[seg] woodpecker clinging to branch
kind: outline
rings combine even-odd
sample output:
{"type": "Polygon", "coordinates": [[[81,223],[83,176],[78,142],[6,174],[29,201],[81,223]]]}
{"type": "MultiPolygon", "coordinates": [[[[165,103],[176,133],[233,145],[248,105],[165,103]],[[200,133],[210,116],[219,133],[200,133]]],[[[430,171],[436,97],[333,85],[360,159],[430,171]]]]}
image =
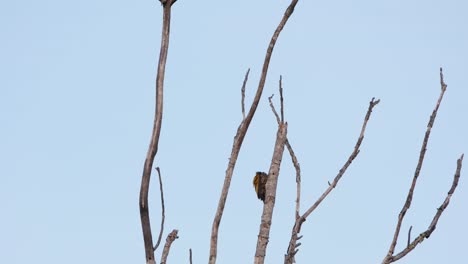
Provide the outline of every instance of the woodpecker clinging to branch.
{"type": "Polygon", "coordinates": [[[265,202],[266,184],[268,176],[266,173],[262,172],[256,172],[256,174],[253,179],[253,183],[255,190],[257,194],[258,199],[263,200],[261,201],[265,202]]]}

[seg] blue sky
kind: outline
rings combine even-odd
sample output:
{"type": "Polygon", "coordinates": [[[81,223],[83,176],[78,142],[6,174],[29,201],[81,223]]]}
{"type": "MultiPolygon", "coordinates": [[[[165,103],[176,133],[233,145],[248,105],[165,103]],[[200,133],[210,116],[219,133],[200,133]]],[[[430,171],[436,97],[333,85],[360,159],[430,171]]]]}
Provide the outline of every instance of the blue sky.
{"type": "MultiPolygon", "coordinates": [[[[405,219],[399,249],[406,243],[406,232],[411,224],[414,236],[426,229],[450,187],[458,156],[468,152],[467,100],[468,38],[468,3],[460,0],[434,1],[300,1],[277,43],[262,99],[240,152],[220,230],[218,263],[249,263],[253,259],[262,208],[250,183],[256,170],[268,171],[276,132],[276,122],[268,106],[267,97],[277,91],[279,75],[283,76],[286,118],[289,124],[288,136],[302,167],[302,212],[312,204],[328,185],[352,151],[369,101],[373,97],[381,99],[373,114],[359,155],[335,190],[304,224],[298,263],[380,263],[387,250],[416,165],[427,122],[439,94],[439,67],[443,67],[448,88],[435,124],[412,206],[405,219]]],[[[159,50],[162,9],[157,1],[5,1],[0,4],[1,59],[0,98],[0,206],[2,213],[0,220],[0,262],[16,264],[30,258],[36,263],[127,263],[144,263],[144,253],[138,207],[138,196],[142,169],[153,122],[155,69],[159,50]]],[[[236,129],[241,120],[240,89],[245,72],[250,66],[251,72],[247,88],[246,103],[250,103],[257,85],[267,44],[289,1],[180,1],[174,5],[165,89],[164,117],[159,151],[155,163],[162,170],[166,199],[166,234],[173,229],[179,229],[179,239],[173,243],[169,263],[188,263],[188,250],[192,247],[194,263],[204,263],[208,259],[210,231],[236,129]]],[[[432,236],[399,263],[463,263],[466,251],[468,190],[466,169],[463,169],[458,188],[432,236]]],[[[266,263],[282,263],[293,223],[295,194],[294,169],[285,152],[266,263]]],[[[159,192],[154,177],[150,195],[150,209],[154,231],[159,225],[159,192]]]]}

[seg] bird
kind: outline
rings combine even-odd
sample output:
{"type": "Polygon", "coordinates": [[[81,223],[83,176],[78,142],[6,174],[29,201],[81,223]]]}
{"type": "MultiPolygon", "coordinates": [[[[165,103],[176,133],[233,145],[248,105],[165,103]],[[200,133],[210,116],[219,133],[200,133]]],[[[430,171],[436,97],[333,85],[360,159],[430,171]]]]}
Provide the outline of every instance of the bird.
{"type": "Polygon", "coordinates": [[[268,176],[265,172],[261,172],[257,171],[256,174],[253,179],[253,185],[257,194],[258,199],[263,200],[261,201],[265,202],[266,184],[268,177],[268,176]]]}

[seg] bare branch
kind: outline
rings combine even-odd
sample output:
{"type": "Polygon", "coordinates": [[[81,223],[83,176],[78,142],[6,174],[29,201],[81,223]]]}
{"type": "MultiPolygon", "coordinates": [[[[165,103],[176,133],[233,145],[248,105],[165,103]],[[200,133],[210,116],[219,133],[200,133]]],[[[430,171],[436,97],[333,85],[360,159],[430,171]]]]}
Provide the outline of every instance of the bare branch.
{"type": "Polygon", "coordinates": [[[249,111],[245,119],[240,124],[234,139],[232,150],[225,176],[225,178],[221,194],[216,213],[213,222],[210,243],[210,251],[209,264],[215,264],[217,256],[217,247],[219,227],[223,213],[234,169],[241,146],[251,121],[254,115],[261,97],[265,83],[270,62],[274,47],[279,36],[287,21],[293,12],[298,0],[292,0],[285,13],[281,21],[275,31],[270,41],[266,54],[258,86],[257,91],[249,111]]]}
{"type": "Polygon", "coordinates": [[[173,241],[174,242],[178,237],[178,230],[174,229],[171,233],[169,233],[166,239],[166,243],[165,243],[161,258],[161,264],[166,264],[167,258],[173,241]]]}
{"type": "Polygon", "coordinates": [[[143,235],[146,259],[147,264],[155,264],[153,244],[149,214],[148,201],[148,196],[150,180],[154,159],[157,152],[162,122],[163,106],[163,92],[165,69],[169,44],[171,6],[174,1],[172,0],[161,0],[163,7],[163,21],[160,52],[156,81],[156,106],[153,130],[149,146],[144,165],[141,184],[139,201],[140,215],[143,235]]]}
{"type": "Polygon", "coordinates": [[[381,100],[376,100],[375,101],[373,97],[369,104],[368,110],[366,115],[362,126],[360,135],[357,141],[353,151],[346,162],[343,166],[339,171],[339,172],[330,185],[317,201],[307,210],[301,218],[307,218],[318,206],[326,197],[336,186],[338,182],[344,174],[355,158],[356,158],[360,151],[360,146],[364,138],[365,131],[370,117],[373,109],[381,100]]]}
{"type": "Polygon", "coordinates": [[[462,165],[464,155],[462,154],[460,158],[457,161],[457,166],[452,185],[442,205],[438,208],[436,213],[432,221],[427,230],[423,232],[415,239],[410,243],[408,243],[407,247],[399,253],[393,257],[389,258],[387,263],[391,263],[396,261],[402,258],[414,249],[418,244],[423,242],[424,239],[429,238],[432,233],[436,228],[439,219],[443,212],[447,207],[450,201],[451,197],[455,191],[459,181],[462,165]]]}
{"type": "Polygon", "coordinates": [[[428,122],[426,131],[421,148],[419,158],[414,175],[411,186],[408,193],[405,203],[398,216],[397,224],[395,230],[394,236],[387,254],[382,263],[391,263],[391,261],[397,242],[403,220],[408,209],[410,208],[413,196],[414,191],[423,163],[425,155],[430,134],[441,102],[443,98],[447,86],[444,82],[443,77],[442,68],[440,68],[440,75],[441,91],[437,102],[428,122]]]}
{"type": "Polygon", "coordinates": [[[158,247],[161,241],[162,236],[164,228],[165,216],[165,208],[164,197],[163,188],[162,179],[159,166],[156,169],[158,173],[159,179],[160,192],[161,200],[161,213],[162,211],[161,222],[160,231],[157,242],[153,249],[154,252],[158,247]]]}
{"type": "MultiPolygon", "coordinates": [[[[355,145],[354,150],[335,178],[331,184],[329,181],[329,187],[325,191],[319,198],[301,217],[297,218],[293,227],[290,242],[288,246],[288,249],[284,262],[286,264],[296,263],[294,257],[297,252],[297,248],[299,244],[297,244],[298,236],[300,232],[302,224],[306,219],[321,203],[336,186],[338,182],[344,174],[354,159],[356,158],[360,151],[360,146],[364,138],[365,131],[373,109],[381,100],[373,100],[376,98],[372,98],[369,104],[369,106],[362,126],[360,135],[355,145]]],[[[297,187],[300,188],[300,186],[297,187]]]]}
{"type": "Polygon", "coordinates": [[[269,171],[268,178],[266,185],[266,198],[264,203],[263,210],[259,232],[257,243],[256,251],[254,261],[255,264],[263,264],[265,259],[267,247],[272,220],[273,211],[275,203],[276,194],[278,178],[286,139],[287,131],[287,124],[280,124],[278,127],[277,136],[273,155],[272,160],[269,171]]]}
{"type": "Polygon", "coordinates": [[[242,111],[243,121],[245,118],[245,91],[246,85],[248,78],[250,70],[250,68],[249,68],[246,73],[244,79],[243,84],[241,90],[241,103],[242,111]]]}
{"type": "Polygon", "coordinates": [[[300,165],[290,144],[289,141],[286,141],[286,145],[290,154],[292,161],[296,171],[296,205],[295,218],[298,219],[299,217],[300,206],[301,192],[301,172],[300,165]]]}

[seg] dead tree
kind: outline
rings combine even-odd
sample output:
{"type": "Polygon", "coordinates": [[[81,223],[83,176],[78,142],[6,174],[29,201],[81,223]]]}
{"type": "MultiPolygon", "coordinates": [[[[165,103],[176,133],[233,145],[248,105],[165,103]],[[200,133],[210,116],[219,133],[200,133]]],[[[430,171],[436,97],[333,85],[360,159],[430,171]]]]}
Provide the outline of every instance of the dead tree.
{"type": "MultiPolygon", "coordinates": [[[[296,186],[295,221],[291,232],[291,236],[284,259],[285,264],[295,263],[295,256],[298,251],[301,227],[311,213],[315,210],[337,185],[351,164],[359,154],[368,122],[374,108],[380,101],[373,98],[369,104],[358,139],[351,154],[328,187],[318,199],[304,213],[300,215],[301,183],[301,176],[300,165],[287,136],[288,125],[284,118],[282,77],[280,77],[279,85],[280,103],[280,114],[277,113],[272,101],[272,97],[269,98],[271,108],[277,120],[278,126],[272,158],[265,186],[265,194],[263,212],[261,218],[257,243],[254,259],[254,264],[263,264],[265,260],[276,197],[277,184],[285,145],[290,154],[292,162],[296,170],[296,186]]],[[[171,7],[178,0],[160,0],[163,7],[163,17],[160,53],[156,79],[156,106],[153,130],[144,165],[140,193],[139,203],[146,259],[147,264],[156,264],[154,253],[160,244],[164,228],[165,211],[162,179],[160,169],[156,168],[158,174],[161,196],[162,211],[160,232],[156,244],[153,244],[149,213],[148,198],[149,186],[154,160],[158,150],[158,146],[162,123],[163,105],[163,92],[165,71],[169,42],[171,7]]],[[[275,45],[280,34],[295,8],[299,0],[291,0],[269,43],[265,57],[257,90],[249,111],[245,115],[245,90],[250,70],[246,73],[241,91],[242,120],[235,135],[230,158],[226,169],[224,182],[217,209],[212,226],[210,245],[209,264],[215,264],[217,259],[217,249],[218,233],[237,159],[244,139],[261,98],[265,84],[270,61],[275,45]]],[[[399,215],[393,239],[387,254],[382,262],[384,264],[392,263],[404,257],[435,230],[438,220],[448,205],[451,197],[456,189],[462,168],[463,154],[458,160],[455,174],[452,185],[445,200],[438,209],[429,227],[411,242],[411,227],[408,233],[408,244],[400,253],[394,254],[403,219],[411,204],[413,193],[422,165],[432,127],[447,86],[444,81],[441,68],[440,75],[441,93],[428,124],[412,184],[405,203],[399,215]]],[[[167,236],[161,257],[161,263],[165,264],[172,244],[178,237],[178,230],[174,230],[167,236]]],[[[192,252],[190,248],[189,262],[192,263],[192,252]]]]}

